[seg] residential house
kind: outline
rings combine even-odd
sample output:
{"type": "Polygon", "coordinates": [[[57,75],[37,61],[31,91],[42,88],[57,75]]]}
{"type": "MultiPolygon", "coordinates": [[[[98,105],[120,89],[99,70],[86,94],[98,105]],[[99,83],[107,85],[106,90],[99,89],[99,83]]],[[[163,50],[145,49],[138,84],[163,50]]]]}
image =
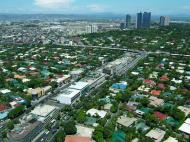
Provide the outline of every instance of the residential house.
{"type": "Polygon", "coordinates": [[[135,125],[135,121],[136,123],[138,119],[133,117],[132,118],[123,116],[120,116],[117,120],[117,124],[118,128],[122,128],[120,127],[125,128],[131,127],[134,123],[135,125]]]}
{"type": "Polygon", "coordinates": [[[190,118],[187,118],[189,119],[185,119],[187,120],[180,126],[179,131],[181,131],[183,135],[187,138],[190,138],[190,118]]]}
{"type": "Polygon", "coordinates": [[[154,111],[154,116],[160,120],[162,120],[162,121],[166,119],[167,117],[167,115],[162,113],[158,111],[156,111],[155,113],[154,111]]]}
{"type": "Polygon", "coordinates": [[[161,92],[160,90],[152,90],[150,93],[151,95],[158,96],[162,93],[161,92]]]}
{"type": "Polygon", "coordinates": [[[29,88],[27,91],[28,95],[30,95],[34,98],[32,99],[37,99],[45,95],[45,92],[43,88],[37,87],[39,88],[32,89],[34,88],[29,88]]]}
{"type": "Polygon", "coordinates": [[[164,137],[166,133],[166,132],[160,129],[156,128],[151,130],[145,135],[148,137],[152,139],[156,142],[161,142],[164,137]]]}
{"type": "Polygon", "coordinates": [[[100,118],[104,118],[107,114],[107,112],[102,110],[98,110],[93,108],[93,109],[88,110],[86,113],[87,115],[96,116],[94,117],[99,116],[100,118]]]}
{"type": "Polygon", "coordinates": [[[190,114],[190,108],[188,107],[182,106],[178,106],[178,109],[182,111],[182,113],[183,111],[186,117],[190,114]]]}
{"type": "Polygon", "coordinates": [[[164,104],[164,100],[162,99],[156,98],[158,97],[151,96],[149,97],[150,105],[156,106],[154,107],[162,106],[164,104]]]}
{"type": "Polygon", "coordinates": [[[178,140],[176,138],[170,137],[163,142],[178,142],[178,140]]]}

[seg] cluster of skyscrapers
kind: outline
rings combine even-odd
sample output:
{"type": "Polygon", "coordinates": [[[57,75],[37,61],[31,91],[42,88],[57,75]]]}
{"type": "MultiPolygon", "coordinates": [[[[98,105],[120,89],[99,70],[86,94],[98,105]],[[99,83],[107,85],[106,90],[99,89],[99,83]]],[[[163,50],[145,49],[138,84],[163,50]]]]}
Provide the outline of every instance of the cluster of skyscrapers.
{"type": "Polygon", "coordinates": [[[131,27],[131,15],[127,14],[129,15],[126,15],[126,19],[125,23],[121,23],[120,25],[120,29],[127,29],[131,27]]]}
{"type": "Polygon", "coordinates": [[[140,28],[149,29],[150,28],[151,22],[151,13],[149,12],[140,13],[142,12],[138,13],[137,12],[136,26],[137,29],[142,29],[140,28]]]}
{"type": "MultiPolygon", "coordinates": [[[[136,19],[136,23],[135,28],[138,29],[149,29],[151,26],[151,12],[143,12],[145,13],[139,12],[141,13],[137,13],[136,19]]],[[[126,20],[125,23],[121,23],[120,25],[120,29],[127,29],[131,28],[131,22],[132,20],[131,15],[127,14],[126,16],[126,20]]],[[[169,26],[170,22],[170,18],[165,16],[161,16],[160,19],[159,25],[162,26],[169,26]]]]}

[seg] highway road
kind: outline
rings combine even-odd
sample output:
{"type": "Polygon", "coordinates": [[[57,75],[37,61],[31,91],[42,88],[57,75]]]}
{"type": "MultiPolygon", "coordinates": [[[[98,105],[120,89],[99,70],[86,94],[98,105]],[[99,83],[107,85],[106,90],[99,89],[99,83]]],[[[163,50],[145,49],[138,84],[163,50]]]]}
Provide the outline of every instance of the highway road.
{"type": "Polygon", "coordinates": [[[129,47],[121,47],[123,48],[119,47],[106,46],[104,47],[100,46],[84,45],[73,45],[61,44],[57,44],[55,45],[65,46],[76,47],[91,48],[100,48],[104,49],[119,50],[126,51],[136,53],[141,53],[156,54],[162,54],[170,56],[179,56],[190,57],[190,54],[179,54],[170,52],[160,51],[151,52],[150,50],[150,52],[148,51],[137,50],[128,48],[129,47]]]}

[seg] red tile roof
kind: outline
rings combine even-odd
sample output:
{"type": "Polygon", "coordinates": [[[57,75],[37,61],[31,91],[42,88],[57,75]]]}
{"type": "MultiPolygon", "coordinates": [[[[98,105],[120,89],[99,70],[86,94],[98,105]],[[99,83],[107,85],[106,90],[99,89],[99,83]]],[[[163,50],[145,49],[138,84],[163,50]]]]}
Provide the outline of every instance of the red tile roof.
{"type": "Polygon", "coordinates": [[[165,85],[161,83],[160,83],[156,86],[159,88],[163,90],[165,89],[165,85]]]}
{"type": "Polygon", "coordinates": [[[160,81],[168,81],[169,80],[168,76],[164,75],[161,77],[160,76],[160,81]]]}
{"type": "Polygon", "coordinates": [[[0,104],[0,112],[6,110],[7,108],[7,106],[3,104],[0,104]]]}
{"type": "Polygon", "coordinates": [[[13,105],[16,107],[20,107],[22,105],[18,104],[13,105]]]}
{"type": "Polygon", "coordinates": [[[151,93],[151,95],[158,96],[160,95],[161,91],[159,90],[152,90],[151,93]]]}
{"type": "Polygon", "coordinates": [[[75,136],[66,136],[65,141],[66,142],[91,142],[91,138],[87,137],[75,136]]]}
{"type": "Polygon", "coordinates": [[[157,111],[155,113],[154,111],[154,116],[159,119],[161,120],[165,120],[167,117],[167,115],[157,111]]]}
{"type": "Polygon", "coordinates": [[[154,81],[153,80],[145,79],[144,82],[146,84],[154,84],[154,81]]]}

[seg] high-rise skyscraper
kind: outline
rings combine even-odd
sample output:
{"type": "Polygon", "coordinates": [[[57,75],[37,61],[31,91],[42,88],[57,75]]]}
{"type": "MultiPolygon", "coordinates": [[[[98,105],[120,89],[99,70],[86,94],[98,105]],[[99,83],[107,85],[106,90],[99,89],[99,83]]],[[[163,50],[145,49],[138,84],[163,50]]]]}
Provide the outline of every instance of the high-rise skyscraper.
{"type": "Polygon", "coordinates": [[[149,12],[144,12],[143,17],[142,28],[148,29],[149,27],[150,29],[151,23],[151,13],[149,12]]]}
{"type": "Polygon", "coordinates": [[[141,12],[139,13],[137,13],[136,26],[137,29],[143,28],[142,27],[143,16],[141,12]]]}
{"type": "Polygon", "coordinates": [[[86,33],[96,33],[98,30],[98,26],[94,25],[89,25],[87,26],[86,27],[86,33]]]}
{"type": "Polygon", "coordinates": [[[94,33],[98,32],[98,26],[96,25],[92,25],[92,33],[94,33]]]}
{"type": "Polygon", "coordinates": [[[120,29],[123,30],[126,28],[125,23],[120,23],[120,29]]]}
{"type": "Polygon", "coordinates": [[[128,13],[126,16],[126,28],[130,28],[131,22],[131,17],[128,13]]]}
{"type": "Polygon", "coordinates": [[[160,19],[160,26],[169,26],[170,22],[170,17],[161,16],[160,19]]]}

